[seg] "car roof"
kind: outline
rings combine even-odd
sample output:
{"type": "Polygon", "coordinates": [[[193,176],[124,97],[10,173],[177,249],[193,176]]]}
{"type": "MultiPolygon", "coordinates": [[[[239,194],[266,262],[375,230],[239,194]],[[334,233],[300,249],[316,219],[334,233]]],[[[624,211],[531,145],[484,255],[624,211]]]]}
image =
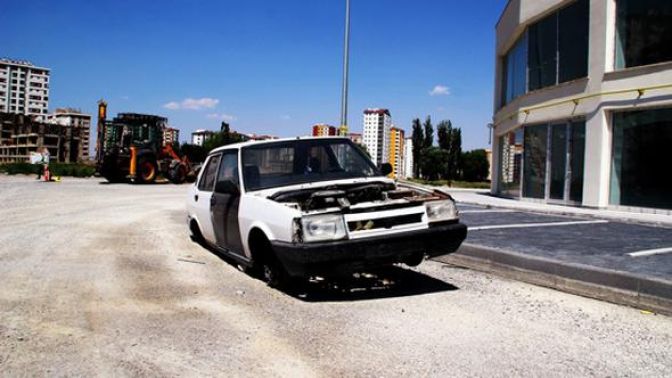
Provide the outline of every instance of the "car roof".
{"type": "Polygon", "coordinates": [[[335,139],[340,140],[344,139],[349,140],[349,138],[344,136],[316,137],[312,136],[306,136],[302,137],[284,138],[277,139],[257,140],[253,140],[239,143],[231,144],[223,146],[216,148],[209,153],[209,155],[217,153],[225,150],[240,149],[244,147],[253,146],[251,145],[258,146],[266,144],[271,144],[291,141],[308,140],[331,140],[335,139]]]}

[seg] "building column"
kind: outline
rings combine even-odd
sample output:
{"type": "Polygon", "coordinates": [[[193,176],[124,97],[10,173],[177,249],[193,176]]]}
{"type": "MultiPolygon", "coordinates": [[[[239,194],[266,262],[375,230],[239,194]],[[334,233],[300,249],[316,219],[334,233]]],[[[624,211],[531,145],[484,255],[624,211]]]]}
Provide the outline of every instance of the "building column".
{"type": "Polygon", "coordinates": [[[586,120],[585,160],[584,175],[583,200],[583,206],[598,208],[606,208],[609,204],[609,199],[611,160],[611,132],[609,118],[609,113],[603,110],[599,110],[591,117],[586,120]]]}

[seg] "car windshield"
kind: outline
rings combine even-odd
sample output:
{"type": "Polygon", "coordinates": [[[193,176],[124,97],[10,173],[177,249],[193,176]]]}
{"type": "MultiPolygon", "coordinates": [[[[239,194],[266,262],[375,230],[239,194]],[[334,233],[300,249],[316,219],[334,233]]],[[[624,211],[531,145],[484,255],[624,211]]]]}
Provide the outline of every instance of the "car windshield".
{"type": "Polygon", "coordinates": [[[242,154],[244,184],[247,191],[251,191],[311,182],[377,176],[382,175],[360,148],[348,139],[310,139],[308,140],[297,140],[263,144],[244,148],[242,154]]]}

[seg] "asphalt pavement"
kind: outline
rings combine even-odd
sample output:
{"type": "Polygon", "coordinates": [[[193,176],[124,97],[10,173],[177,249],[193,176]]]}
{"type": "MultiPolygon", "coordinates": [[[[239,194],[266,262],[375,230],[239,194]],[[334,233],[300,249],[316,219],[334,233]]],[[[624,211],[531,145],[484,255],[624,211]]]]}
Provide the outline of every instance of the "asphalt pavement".
{"type": "Polygon", "coordinates": [[[496,199],[484,193],[463,192],[452,193],[457,200],[462,220],[469,228],[467,239],[458,252],[438,259],[440,261],[499,274],[503,276],[578,294],[672,315],[672,224],[662,215],[637,214],[634,218],[626,216],[619,218],[618,212],[589,210],[574,207],[536,204],[512,200],[496,199]],[[492,206],[494,202],[503,206],[492,206]]]}

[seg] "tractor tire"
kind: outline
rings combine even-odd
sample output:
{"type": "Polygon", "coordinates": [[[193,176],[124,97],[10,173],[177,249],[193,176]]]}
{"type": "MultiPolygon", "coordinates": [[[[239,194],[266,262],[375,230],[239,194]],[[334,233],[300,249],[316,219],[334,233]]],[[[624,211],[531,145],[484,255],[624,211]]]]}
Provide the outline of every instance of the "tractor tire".
{"type": "Polygon", "coordinates": [[[149,157],[139,157],[136,170],[136,177],[135,182],[141,184],[146,184],[153,183],[156,179],[158,173],[158,169],[157,164],[155,160],[149,157]]]}
{"type": "Polygon", "coordinates": [[[175,184],[181,184],[185,182],[187,174],[186,168],[183,164],[179,164],[172,168],[171,168],[169,176],[170,177],[170,181],[175,184]]]}

